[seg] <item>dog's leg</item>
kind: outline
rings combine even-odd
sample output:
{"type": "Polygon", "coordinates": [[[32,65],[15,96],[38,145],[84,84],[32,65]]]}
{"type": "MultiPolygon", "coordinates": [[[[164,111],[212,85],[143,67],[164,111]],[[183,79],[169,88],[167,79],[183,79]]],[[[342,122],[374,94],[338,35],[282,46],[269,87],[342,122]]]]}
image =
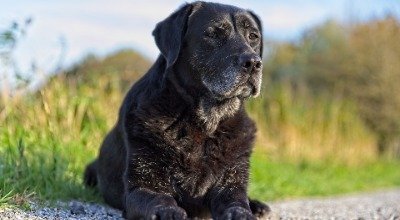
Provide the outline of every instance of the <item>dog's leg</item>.
{"type": "Polygon", "coordinates": [[[256,217],[260,218],[266,215],[271,212],[271,210],[269,206],[264,203],[261,202],[257,200],[249,199],[249,202],[250,208],[252,212],[256,217]]]}
{"type": "Polygon", "coordinates": [[[186,219],[187,215],[184,209],[180,208],[174,198],[168,195],[154,192],[150,190],[141,188],[142,189],[136,189],[130,192],[125,195],[125,207],[124,214],[127,219],[137,219],[172,220],[179,220],[186,219]]]}
{"type": "Polygon", "coordinates": [[[239,187],[223,187],[225,188],[215,189],[214,190],[211,201],[210,207],[213,218],[217,220],[224,219],[230,219],[234,220],[238,219],[249,220],[255,220],[256,218],[252,213],[251,209],[250,209],[248,197],[247,197],[245,188],[239,187]]]}
{"type": "Polygon", "coordinates": [[[126,162],[126,170],[123,177],[125,191],[124,196],[124,216],[128,219],[163,220],[181,220],[187,218],[187,214],[183,208],[179,207],[173,196],[174,190],[169,181],[170,181],[169,172],[165,172],[167,170],[163,161],[168,159],[166,155],[162,152],[156,151],[158,148],[146,147],[139,147],[144,145],[140,140],[132,138],[129,142],[130,146],[135,146],[135,148],[128,148],[128,154],[126,162]]]}
{"type": "Polygon", "coordinates": [[[223,176],[213,189],[210,190],[208,196],[208,202],[213,219],[218,219],[216,220],[224,219],[239,220],[237,219],[246,220],[254,220],[257,218],[253,214],[251,208],[249,204],[249,200],[247,194],[248,170],[249,168],[248,157],[244,157],[238,159],[237,163],[233,167],[229,168],[225,171],[223,176]]]}
{"type": "Polygon", "coordinates": [[[84,174],[84,182],[86,186],[93,187],[97,185],[97,160],[96,160],[92,162],[86,167],[84,174]]]}

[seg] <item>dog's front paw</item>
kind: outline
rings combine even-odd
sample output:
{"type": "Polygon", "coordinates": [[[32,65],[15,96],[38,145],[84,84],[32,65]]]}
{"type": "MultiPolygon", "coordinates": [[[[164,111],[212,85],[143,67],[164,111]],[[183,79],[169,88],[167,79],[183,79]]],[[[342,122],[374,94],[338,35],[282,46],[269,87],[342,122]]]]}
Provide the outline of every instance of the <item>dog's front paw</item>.
{"type": "Polygon", "coordinates": [[[264,216],[271,212],[271,210],[269,206],[259,201],[255,200],[250,200],[250,208],[252,212],[255,216],[259,218],[264,216]]]}
{"type": "Polygon", "coordinates": [[[226,210],[220,219],[223,220],[256,220],[256,217],[248,210],[244,208],[240,207],[231,207],[226,210]]]}
{"type": "Polygon", "coordinates": [[[156,208],[154,213],[151,217],[152,220],[182,220],[187,219],[187,215],[184,209],[183,209],[179,207],[171,206],[163,207],[158,207],[156,208]]]}

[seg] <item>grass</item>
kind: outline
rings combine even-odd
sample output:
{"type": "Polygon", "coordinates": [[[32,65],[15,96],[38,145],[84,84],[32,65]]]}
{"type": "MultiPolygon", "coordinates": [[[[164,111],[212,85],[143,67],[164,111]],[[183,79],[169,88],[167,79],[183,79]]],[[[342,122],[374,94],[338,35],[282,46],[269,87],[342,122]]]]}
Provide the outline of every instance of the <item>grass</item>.
{"type": "MultiPolygon", "coordinates": [[[[0,101],[0,205],[23,205],[28,199],[45,200],[60,200],[77,199],[87,201],[101,201],[99,195],[92,190],[85,188],[82,183],[82,175],[85,165],[95,158],[101,141],[116,120],[117,112],[123,96],[118,79],[109,76],[96,78],[96,84],[89,86],[69,81],[62,77],[54,78],[39,93],[9,100],[4,99],[0,101]]],[[[256,102],[250,103],[249,107],[259,126],[259,134],[257,152],[252,159],[250,194],[256,198],[267,200],[306,196],[325,195],[400,186],[400,163],[376,159],[370,146],[373,140],[368,132],[363,130],[362,126],[353,116],[351,111],[340,105],[329,103],[321,105],[314,104],[306,110],[304,104],[296,103],[294,99],[282,98],[279,94],[274,95],[278,109],[268,111],[271,107],[265,106],[268,99],[265,95],[256,102]],[[327,137],[328,141],[322,142],[320,137],[327,137]],[[366,148],[360,148],[364,142],[366,148]],[[333,158],[344,158],[339,161],[333,158]],[[347,130],[351,124],[353,129],[347,130]],[[334,145],[340,146],[335,150],[334,145]]]]}
{"type": "Polygon", "coordinates": [[[251,181],[249,189],[250,196],[261,199],[265,201],[269,200],[316,196],[323,196],[375,190],[385,188],[391,188],[400,186],[400,162],[392,161],[377,161],[364,164],[351,166],[329,162],[308,162],[304,161],[299,163],[271,160],[264,155],[255,153],[251,162],[251,181]]]}
{"type": "Polygon", "coordinates": [[[281,158],[293,160],[299,162],[304,160],[313,161],[321,161],[330,160],[351,165],[371,161],[378,159],[376,139],[375,135],[366,127],[360,118],[353,103],[327,96],[314,97],[305,92],[294,91],[290,85],[284,84],[268,85],[262,94],[261,98],[251,100],[248,105],[251,115],[257,122],[259,131],[258,140],[257,144],[271,156],[275,158],[281,158]]]}

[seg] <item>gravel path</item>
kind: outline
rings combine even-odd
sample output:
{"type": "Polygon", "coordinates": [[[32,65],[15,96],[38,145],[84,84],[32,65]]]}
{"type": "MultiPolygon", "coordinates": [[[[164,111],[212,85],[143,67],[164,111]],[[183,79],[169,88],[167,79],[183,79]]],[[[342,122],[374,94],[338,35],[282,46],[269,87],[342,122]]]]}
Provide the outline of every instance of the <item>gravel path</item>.
{"type": "Polygon", "coordinates": [[[15,209],[7,208],[0,210],[0,220],[21,220],[30,219],[34,220],[51,219],[89,220],[96,219],[94,220],[111,219],[123,219],[120,211],[116,210],[104,205],[92,203],[86,203],[75,201],[71,201],[67,203],[63,202],[59,202],[51,208],[47,207],[40,207],[34,204],[31,204],[31,210],[27,211],[19,209],[15,209]]]}
{"type": "MultiPolygon", "coordinates": [[[[319,198],[296,200],[284,201],[268,203],[273,211],[266,219],[336,219],[355,219],[359,220],[364,219],[377,219],[400,220],[400,189],[376,192],[324,198],[319,198]]],[[[6,208],[0,209],[0,219],[83,219],[121,219],[121,212],[103,205],[88,203],[84,203],[76,201],[72,201],[67,203],[61,202],[57,203],[57,208],[42,208],[32,203],[32,210],[28,211],[17,209],[6,208]]]]}
{"type": "Polygon", "coordinates": [[[318,198],[298,200],[275,202],[269,204],[272,210],[272,214],[268,219],[316,219],[333,219],[337,220],[342,219],[354,219],[358,220],[377,219],[400,220],[400,189],[392,190],[369,193],[323,198],[318,198]]]}

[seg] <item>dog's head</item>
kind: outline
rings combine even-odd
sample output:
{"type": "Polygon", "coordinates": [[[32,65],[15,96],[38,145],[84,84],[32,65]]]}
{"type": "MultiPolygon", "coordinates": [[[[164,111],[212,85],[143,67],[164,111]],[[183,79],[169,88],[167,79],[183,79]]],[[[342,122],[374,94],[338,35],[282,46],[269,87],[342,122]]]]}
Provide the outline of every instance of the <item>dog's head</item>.
{"type": "Polygon", "coordinates": [[[183,6],[166,19],[158,24],[153,33],[156,43],[167,62],[167,68],[175,68],[180,69],[178,78],[183,86],[202,89],[219,101],[236,97],[243,98],[259,95],[262,75],[262,34],[261,23],[258,17],[250,11],[231,6],[213,3],[195,2],[183,6]]]}

